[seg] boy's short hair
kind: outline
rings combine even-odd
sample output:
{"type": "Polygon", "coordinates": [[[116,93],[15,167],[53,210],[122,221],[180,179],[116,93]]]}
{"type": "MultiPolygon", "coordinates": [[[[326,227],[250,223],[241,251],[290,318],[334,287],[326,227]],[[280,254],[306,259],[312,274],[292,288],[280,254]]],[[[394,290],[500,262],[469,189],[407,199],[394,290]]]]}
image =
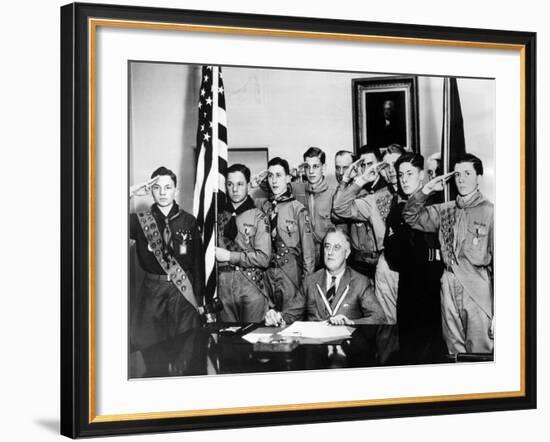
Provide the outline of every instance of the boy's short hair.
{"type": "Polygon", "coordinates": [[[379,148],[367,145],[364,145],[359,148],[358,155],[361,156],[367,154],[374,154],[374,155],[378,161],[382,161],[382,156],[379,148]]]}
{"type": "Polygon", "coordinates": [[[152,173],[151,178],[152,179],[158,176],[169,176],[172,180],[174,182],[174,186],[177,186],[177,178],[174,172],[171,170],[163,166],[162,166],[158,168],[152,173]]]}
{"type": "Polygon", "coordinates": [[[424,169],[424,158],[421,154],[410,152],[408,152],[401,155],[395,162],[394,166],[397,172],[398,172],[401,164],[405,163],[409,163],[416,168],[421,171],[424,169]]]}
{"type": "Polygon", "coordinates": [[[285,171],[285,175],[289,175],[290,171],[289,165],[287,161],[286,160],[279,157],[273,157],[268,163],[268,168],[272,166],[278,165],[282,167],[285,171]]]}
{"type": "Polygon", "coordinates": [[[238,163],[231,165],[226,171],[226,179],[230,173],[241,172],[244,176],[247,183],[249,183],[251,174],[250,169],[246,166],[242,164],[238,163]]]}
{"type": "Polygon", "coordinates": [[[483,165],[481,160],[476,156],[475,155],[466,153],[460,156],[456,159],[455,164],[466,163],[466,162],[471,163],[478,176],[484,175],[483,174],[483,165]]]}
{"type": "Polygon", "coordinates": [[[323,150],[317,147],[313,146],[309,147],[303,155],[303,159],[305,162],[306,158],[319,158],[322,164],[325,164],[326,158],[326,156],[323,150]]]}

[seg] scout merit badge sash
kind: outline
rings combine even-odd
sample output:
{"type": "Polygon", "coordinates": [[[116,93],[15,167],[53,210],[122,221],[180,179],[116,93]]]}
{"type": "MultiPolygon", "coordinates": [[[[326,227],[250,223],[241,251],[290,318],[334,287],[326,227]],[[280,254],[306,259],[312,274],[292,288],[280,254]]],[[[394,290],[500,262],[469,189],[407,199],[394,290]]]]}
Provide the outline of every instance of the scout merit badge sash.
{"type": "Polygon", "coordinates": [[[329,302],[324,293],[319,285],[320,284],[316,284],[317,289],[326,308],[331,316],[335,315],[339,309],[342,303],[349,291],[349,283],[346,287],[345,290],[342,295],[334,309],[332,309],[329,302]]]}
{"type": "Polygon", "coordinates": [[[192,286],[186,273],[173,256],[163,254],[163,241],[158,226],[157,222],[150,211],[138,212],[138,219],[143,232],[148,242],[149,250],[154,254],[155,258],[169,279],[188,302],[200,313],[198,305],[195,298],[192,286]]]}

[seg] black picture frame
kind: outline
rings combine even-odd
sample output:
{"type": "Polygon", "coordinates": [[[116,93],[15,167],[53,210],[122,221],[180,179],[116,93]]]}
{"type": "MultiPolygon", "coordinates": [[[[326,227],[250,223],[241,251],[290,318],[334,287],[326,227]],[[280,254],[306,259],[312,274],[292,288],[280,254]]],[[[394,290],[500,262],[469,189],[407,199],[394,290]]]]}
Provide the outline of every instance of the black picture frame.
{"type": "Polygon", "coordinates": [[[525,409],[536,407],[536,163],[536,33],[526,32],[321,19],[156,8],[72,3],[61,8],[61,225],[61,322],[60,327],[61,349],[61,434],[72,438],[110,435],[307,423],[525,409]],[[518,394],[485,396],[474,399],[454,400],[445,397],[428,401],[318,408],[315,412],[302,408],[229,414],[186,416],[157,416],[134,419],[126,417],[103,419],[95,415],[95,381],[92,369],[95,359],[93,326],[95,306],[92,294],[95,288],[95,238],[89,234],[95,222],[93,204],[95,171],[93,153],[89,151],[90,141],[95,135],[90,125],[89,64],[90,48],[89,19],[94,19],[159,23],[184,23],[193,25],[226,26],[237,28],[332,35],[391,37],[395,41],[428,41],[442,44],[487,47],[505,46],[520,52],[522,59],[522,167],[522,212],[523,228],[521,264],[524,270],[522,274],[522,388],[518,394]]]}
{"type": "Polygon", "coordinates": [[[383,149],[392,144],[398,144],[405,147],[409,150],[420,153],[419,144],[418,97],[417,76],[387,76],[356,79],[352,80],[353,125],[354,129],[354,149],[356,154],[360,146],[367,145],[383,149]],[[392,114],[384,117],[384,107],[389,102],[394,104],[387,110],[392,114]]]}

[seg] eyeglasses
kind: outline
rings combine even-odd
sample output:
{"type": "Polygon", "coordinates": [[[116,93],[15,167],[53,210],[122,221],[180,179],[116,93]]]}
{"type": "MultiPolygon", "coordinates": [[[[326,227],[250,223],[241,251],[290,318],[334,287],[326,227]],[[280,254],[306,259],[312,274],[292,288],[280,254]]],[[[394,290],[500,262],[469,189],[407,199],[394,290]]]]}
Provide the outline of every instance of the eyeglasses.
{"type": "Polygon", "coordinates": [[[337,252],[343,249],[343,246],[340,244],[334,244],[334,245],[327,243],[325,243],[324,246],[324,250],[326,251],[330,251],[331,249],[337,252]]]}

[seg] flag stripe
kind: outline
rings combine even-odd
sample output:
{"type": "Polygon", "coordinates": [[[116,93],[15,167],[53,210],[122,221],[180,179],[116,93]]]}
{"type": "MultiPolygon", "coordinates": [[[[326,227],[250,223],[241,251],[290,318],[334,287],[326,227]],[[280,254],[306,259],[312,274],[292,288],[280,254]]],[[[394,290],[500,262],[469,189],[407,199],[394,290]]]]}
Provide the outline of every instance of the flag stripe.
{"type": "Polygon", "coordinates": [[[193,211],[202,234],[205,253],[205,288],[204,297],[207,302],[216,296],[216,266],[215,257],[216,237],[215,226],[217,214],[217,200],[222,201],[225,197],[225,172],[227,168],[227,134],[224,90],[222,76],[220,67],[212,66],[203,66],[201,70],[201,83],[199,91],[197,139],[197,170],[196,174],[193,211]]]}

